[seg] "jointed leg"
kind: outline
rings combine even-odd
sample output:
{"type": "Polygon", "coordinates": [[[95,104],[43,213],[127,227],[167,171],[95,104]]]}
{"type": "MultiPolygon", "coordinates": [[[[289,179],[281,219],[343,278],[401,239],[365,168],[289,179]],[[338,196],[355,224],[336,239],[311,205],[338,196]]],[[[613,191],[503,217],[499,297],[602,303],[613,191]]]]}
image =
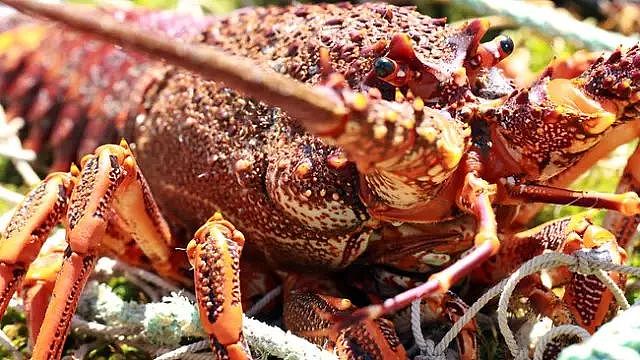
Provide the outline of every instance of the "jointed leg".
{"type": "Polygon", "coordinates": [[[290,275],[286,278],[284,291],[285,297],[283,320],[286,328],[293,333],[306,338],[322,347],[334,350],[340,359],[407,359],[405,350],[396,334],[393,324],[389,320],[382,318],[366,320],[342,330],[335,330],[335,315],[339,313],[352,313],[356,308],[348,299],[339,296],[332,281],[327,278],[310,275],[290,275]]]}
{"type": "Polygon", "coordinates": [[[17,208],[0,242],[0,314],[4,314],[9,301],[17,289],[29,266],[37,257],[42,245],[55,225],[60,222],[66,212],[70,194],[76,182],[77,168],[73,167],[70,173],[54,173],[50,175],[31,191],[17,208]]]}
{"type": "Polygon", "coordinates": [[[252,358],[242,333],[242,309],[240,287],[240,257],[244,243],[244,237],[231,223],[223,219],[221,214],[217,213],[198,230],[187,248],[189,259],[194,269],[196,295],[201,321],[206,332],[209,336],[212,348],[219,359],[228,359],[237,360],[252,358]]]}
{"type": "Polygon", "coordinates": [[[127,145],[123,141],[122,145],[107,145],[96,149],[95,154],[84,157],[78,183],[71,196],[68,213],[67,238],[69,245],[54,290],[33,355],[34,359],[53,357],[59,357],[66,337],[71,318],[76,308],[80,293],[92,271],[101,248],[102,241],[106,233],[112,209],[123,219],[140,247],[153,264],[154,268],[164,275],[182,280],[176,271],[172,271],[171,252],[171,236],[168,228],[151,197],[148,187],[141,174],[127,145]]]}
{"type": "MultiPolygon", "coordinates": [[[[52,174],[29,194],[12,219],[4,238],[0,243],[0,279],[2,291],[0,295],[0,310],[4,311],[9,300],[30,264],[35,260],[42,244],[52,227],[61,221],[66,223],[68,246],[64,252],[62,267],[58,275],[53,292],[33,354],[34,359],[58,357],[67,334],[68,327],[82,289],[102,248],[102,244],[113,210],[123,218],[131,235],[158,271],[176,279],[182,280],[171,261],[171,240],[167,225],[161,217],[143,179],[127,146],[123,143],[119,146],[104,146],[96,150],[96,154],[84,158],[81,173],[74,168],[69,174],[60,173],[52,174]],[[61,218],[66,213],[66,219],[61,218]]],[[[26,292],[33,306],[48,296],[47,275],[55,272],[45,271],[49,265],[37,261],[26,285],[33,286],[26,292]]]]}
{"type": "Polygon", "coordinates": [[[492,205],[492,199],[497,188],[480,177],[483,170],[480,154],[474,148],[467,152],[463,161],[464,178],[461,189],[457,197],[458,207],[476,218],[477,224],[474,240],[475,248],[465,256],[439,272],[432,275],[427,282],[384,301],[382,305],[372,305],[358,310],[346,316],[336,316],[342,320],[338,325],[341,329],[365,319],[375,318],[400,309],[407,306],[412,302],[418,299],[447,291],[457,282],[498,252],[500,248],[500,242],[497,235],[497,227],[495,215],[492,205]]]}
{"type": "Polygon", "coordinates": [[[617,211],[626,216],[640,214],[640,198],[636,192],[632,191],[616,194],[585,191],[578,191],[547,186],[526,184],[510,185],[505,182],[504,186],[510,200],[518,200],[524,202],[541,202],[551,204],[572,205],[613,210],[617,211]]]}
{"type": "MultiPolygon", "coordinates": [[[[502,241],[504,245],[495,258],[485,264],[480,271],[474,272],[474,280],[490,284],[495,283],[508,276],[524,262],[538,255],[551,251],[569,254],[582,249],[590,249],[609,261],[619,264],[624,263],[626,256],[625,251],[617,245],[615,237],[605,229],[592,223],[587,215],[575,215],[546,223],[532,229],[515,234],[504,235],[502,241]]],[[[560,302],[549,289],[543,287],[538,277],[528,278],[522,281],[518,290],[519,294],[528,298],[538,311],[556,320],[567,322],[567,313],[571,321],[592,332],[603,323],[616,303],[611,292],[595,276],[570,272],[565,266],[548,271],[552,283],[547,285],[554,287],[564,286],[565,290],[560,302]]],[[[608,273],[621,286],[624,277],[617,273],[608,273]]]]}
{"type": "Polygon", "coordinates": [[[58,272],[62,266],[65,251],[68,245],[63,236],[51,236],[44,244],[41,249],[38,256],[29,266],[26,274],[20,288],[19,293],[23,300],[27,326],[29,333],[29,342],[31,347],[33,347],[37,339],[54,286],[58,272]]]}
{"type": "MultiPolygon", "coordinates": [[[[635,214],[632,216],[624,216],[627,215],[613,212],[608,212],[605,218],[604,227],[613,233],[621,247],[626,248],[637,233],[637,228],[640,223],[640,214],[635,214]]],[[[640,146],[638,146],[628,160],[616,190],[617,193],[627,192],[631,191],[636,192],[640,192],[640,146]]]]}

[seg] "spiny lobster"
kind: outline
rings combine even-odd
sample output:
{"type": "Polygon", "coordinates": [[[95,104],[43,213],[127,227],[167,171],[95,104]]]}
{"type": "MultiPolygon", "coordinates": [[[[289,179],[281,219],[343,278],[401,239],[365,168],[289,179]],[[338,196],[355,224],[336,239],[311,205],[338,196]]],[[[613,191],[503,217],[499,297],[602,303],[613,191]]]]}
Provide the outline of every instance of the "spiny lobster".
{"type": "MultiPolygon", "coordinates": [[[[78,152],[94,151],[68,172],[51,173],[20,205],[0,243],[0,311],[4,311],[53,225],[64,223],[68,241],[49,304],[33,348],[34,359],[59,358],[78,299],[98,255],[108,251],[146,263],[168,278],[188,283],[185,254],[175,248],[204,221],[187,246],[202,323],[219,358],[241,359],[251,357],[241,332],[240,256],[295,274],[286,278],[284,323],[291,331],[333,348],[345,358],[405,358],[406,353],[386,315],[424,297],[435,317],[453,320],[465,309],[448,288],[484,264],[474,277],[489,282],[505,277],[524,260],[547,250],[570,252],[582,248],[602,249],[611,261],[625,262],[624,246],[638,222],[640,207],[635,153],[621,181],[622,194],[579,192],[549,186],[573,179],[614,146],[639,135],[640,48],[636,47],[597,59],[582,75],[573,79],[556,78],[550,69],[528,89],[513,89],[493,66],[512,51],[513,42],[505,37],[481,44],[489,23],[476,19],[455,28],[406,8],[383,4],[300,5],[239,10],[226,16],[201,18],[137,10],[123,11],[74,10],[22,0],[2,0],[15,8],[56,19],[90,36],[22,18],[1,22],[0,99],[11,115],[24,115],[30,127],[27,144],[37,148],[51,137],[56,168],[66,168],[78,152]],[[358,309],[338,292],[334,283],[303,273],[345,271],[363,265],[375,271],[388,293],[398,279],[387,276],[389,269],[418,274],[432,273],[429,280],[412,288],[381,302],[358,309]],[[610,220],[613,234],[580,216],[557,220],[519,234],[509,226],[513,206],[530,202],[573,204],[619,211],[610,220]],[[112,132],[128,139],[117,145],[94,147],[112,132]],[[95,36],[133,50],[128,52],[90,37],[95,36]],[[137,30],[112,19],[136,23],[137,30]]],[[[612,296],[598,281],[579,274],[565,274],[555,279],[566,288],[561,302],[534,278],[521,291],[544,313],[561,322],[574,322],[593,332],[612,313],[612,296]]],[[[477,357],[473,323],[458,339],[462,358],[477,357]]],[[[26,274],[27,296],[34,281],[26,274]]],[[[46,284],[54,277],[41,277],[46,284]]]]}

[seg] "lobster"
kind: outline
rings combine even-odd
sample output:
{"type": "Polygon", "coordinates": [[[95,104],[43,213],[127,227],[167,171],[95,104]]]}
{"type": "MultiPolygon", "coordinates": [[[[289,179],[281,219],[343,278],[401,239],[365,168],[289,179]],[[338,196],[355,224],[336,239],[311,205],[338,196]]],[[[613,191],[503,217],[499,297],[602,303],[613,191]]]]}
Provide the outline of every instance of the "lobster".
{"type": "MultiPolygon", "coordinates": [[[[640,47],[618,51],[596,60],[578,77],[564,80],[547,70],[530,88],[514,89],[494,67],[514,49],[507,36],[480,43],[490,24],[476,19],[456,27],[418,13],[415,9],[384,4],[331,4],[242,9],[225,16],[200,18],[139,10],[80,10],[23,0],[2,0],[16,9],[57,20],[85,35],[25,18],[3,21],[0,43],[0,101],[12,116],[24,116],[29,126],[26,144],[35,149],[51,141],[55,169],[67,168],[78,154],[89,153],[67,172],[53,172],[25,197],[0,242],[0,312],[22,282],[31,287],[29,272],[48,233],[56,223],[65,224],[67,243],[57,275],[43,319],[30,326],[39,328],[33,351],[33,359],[59,358],[80,293],[99,255],[107,252],[147,264],[165,277],[188,285],[190,263],[201,321],[214,352],[222,359],[243,359],[251,357],[242,333],[242,310],[240,261],[254,261],[285,274],[284,325],[293,332],[330,347],[344,358],[406,358],[406,351],[386,316],[423,297],[434,317],[455,321],[464,305],[448,289],[472,272],[477,281],[494,282],[532,256],[548,250],[570,252],[584,248],[604,251],[612,262],[625,262],[624,250],[640,213],[635,161],[629,163],[616,194],[571,191],[556,185],[572,180],[616,145],[636,137],[640,78],[640,47]],[[581,216],[556,220],[527,231],[513,230],[513,208],[532,202],[579,205],[610,210],[610,232],[581,216]],[[366,266],[386,285],[377,297],[392,297],[359,308],[344,297],[335,282],[308,273],[351,272],[356,266],[366,266]],[[427,280],[398,293],[396,271],[427,280]],[[117,135],[126,138],[117,145],[97,145],[117,135]],[[176,250],[190,237],[186,251],[176,250]]],[[[577,273],[557,277],[566,290],[561,300],[534,279],[520,290],[542,311],[560,322],[575,322],[592,332],[612,314],[612,295],[596,280],[577,273]]],[[[468,359],[476,358],[475,325],[471,324],[458,337],[460,355],[468,359]]],[[[39,281],[50,282],[53,276],[41,276],[39,281]]],[[[43,304],[30,311],[45,311],[43,304]]],[[[623,277],[611,274],[620,284],[623,277]]]]}

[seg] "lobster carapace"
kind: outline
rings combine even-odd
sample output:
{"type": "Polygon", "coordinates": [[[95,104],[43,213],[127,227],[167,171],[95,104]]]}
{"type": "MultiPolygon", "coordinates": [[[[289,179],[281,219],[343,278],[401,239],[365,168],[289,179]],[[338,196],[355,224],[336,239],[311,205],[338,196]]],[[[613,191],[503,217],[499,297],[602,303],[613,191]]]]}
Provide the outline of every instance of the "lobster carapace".
{"type": "MultiPolygon", "coordinates": [[[[387,319],[373,319],[431,293],[432,312],[450,320],[459,316],[444,305],[460,303],[446,289],[496,253],[507,265],[489,272],[489,278],[523,259],[499,250],[501,241],[537,249],[567,251],[580,247],[607,247],[616,261],[625,261],[613,235],[583,219],[563,220],[520,234],[502,232],[492,207],[533,201],[601,207],[631,215],[640,213],[640,199],[633,191],[618,195],[575,192],[543,185],[568,169],[601,155],[590,151],[608,134],[620,129],[634,130],[640,69],[638,47],[597,60],[580,78],[556,79],[548,72],[529,89],[514,90],[493,67],[513,50],[513,41],[503,37],[481,44],[489,24],[477,19],[455,28],[406,8],[383,4],[304,5],[243,9],[226,16],[199,19],[144,11],[94,11],[78,16],[61,8],[27,1],[5,0],[8,4],[52,17],[64,16],[66,24],[93,34],[82,35],[31,20],[14,21],[2,35],[0,99],[11,115],[25,115],[30,126],[29,147],[52,143],[56,167],[67,167],[77,154],[93,151],[68,173],[53,173],[29,195],[15,216],[0,246],[0,295],[4,309],[52,226],[61,220],[67,228],[68,247],[34,351],[34,358],[59,357],[80,291],[100,253],[121,251],[125,244],[140,249],[159,273],[186,282],[184,254],[175,250],[184,232],[195,234],[186,251],[195,272],[195,286],[203,324],[219,357],[237,359],[250,356],[241,333],[240,253],[262,259],[275,268],[292,272],[341,271],[353,264],[372,264],[419,273],[435,272],[430,281],[379,304],[358,310],[329,283],[287,279],[285,326],[320,343],[329,343],[345,357],[391,358],[407,356],[387,319]],[[109,133],[127,137],[128,143],[96,147],[109,133]],[[129,52],[89,37],[105,37],[133,50],[129,52]],[[123,24],[111,18],[134,22],[141,30],[125,32],[123,24]],[[342,330],[326,330],[340,317],[342,330]],[[156,60],[159,55],[172,65],[156,60]]],[[[539,302],[567,307],[570,319],[592,330],[604,321],[612,303],[601,288],[596,302],[577,301],[576,291],[568,291],[565,305],[546,291],[539,302]]],[[[469,326],[459,340],[462,357],[475,358],[474,326],[469,326]]],[[[528,291],[542,292],[532,285],[528,291]]]]}

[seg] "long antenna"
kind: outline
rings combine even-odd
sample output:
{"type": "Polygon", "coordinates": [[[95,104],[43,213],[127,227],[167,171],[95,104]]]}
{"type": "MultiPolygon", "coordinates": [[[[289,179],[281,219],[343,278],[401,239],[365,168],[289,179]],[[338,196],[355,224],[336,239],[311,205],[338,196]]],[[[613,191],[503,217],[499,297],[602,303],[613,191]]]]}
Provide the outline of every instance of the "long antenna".
{"type": "Polygon", "coordinates": [[[60,5],[48,4],[33,0],[0,0],[0,1],[22,12],[55,21],[71,28],[91,35],[132,50],[141,52],[156,58],[162,58],[168,63],[179,66],[212,80],[220,82],[251,97],[280,108],[303,123],[311,131],[321,133],[328,129],[332,129],[345,114],[345,109],[341,102],[333,99],[325,93],[276,72],[249,59],[228,54],[211,46],[179,42],[139,28],[133,25],[120,23],[105,15],[97,16],[89,16],[70,5],[60,5]]]}

